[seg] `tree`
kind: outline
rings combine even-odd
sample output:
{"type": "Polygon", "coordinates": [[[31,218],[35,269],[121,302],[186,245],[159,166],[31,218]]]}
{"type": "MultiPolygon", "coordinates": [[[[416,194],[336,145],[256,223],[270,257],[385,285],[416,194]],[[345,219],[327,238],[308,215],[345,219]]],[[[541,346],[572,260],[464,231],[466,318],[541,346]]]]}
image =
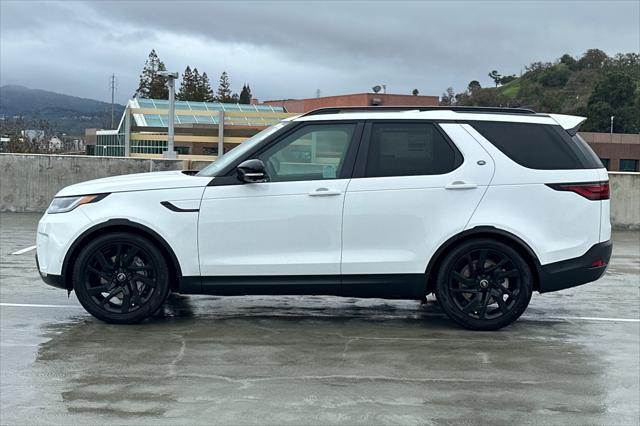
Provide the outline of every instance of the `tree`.
{"type": "Polygon", "coordinates": [[[636,133],[640,131],[640,108],[635,91],[636,84],[630,76],[618,71],[614,71],[606,74],[596,85],[588,102],[587,109],[587,113],[588,119],[585,130],[600,131],[604,132],[609,130],[611,116],[615,116],[615,121],[616,131],[621,132],[636,133]]]}
{"type": "Polygon", "coordinates": [[[614,108],[618,108],[626,106],[633,105],[634,99],[635,83],[631,77],[620,72],[610,72],[605,75],[604,78],[597,83],[592,93],[589,103],[598,102],[605,102],[614,108]]]}
{"type": "MultiPolygon", "coordinates": [[[[609,130],[610,124],[610,117],[615,115],[613,108],[608,103],[599,101],[597,102],[590,102],[587,108],[587,119],[583,126],[581,126],[581,130],[585,131],[604,132],[609,130]]],[[[618,120],[616,120],[616,131],[618,127],[618,120]]]]}
{"type": "Polygon", "coordinates": [[[475,106],[498,107],[507,105],[507,100],[496,90],[492,88],[485,88],[483,89],[478,89],[473,95],[470,100],[470,105],[475,106]]]}
{"type": "Polygon", "coordinates": [[[546,69],[536,78],[543,86],[548,87],[563,87],[568,81],[570,77],[571,72],[568,66],[562,63],[556,65],[546,69]]]}
{"type": "Polygon", "coordinates": [[[446,106],[450,106],[454,104],[455,102],[456,96],[455,98],[455,93],[452,87],[448,87],[450,88],[447,88],[446,92],[442,94],[440,102],[440,105],[446,106]]]}
{"type": "Polygon", "coordinates": [[[250,104],[252,97],[250,86],[248,84],[244,84],[239,96],[238,102],[241,104],[250,104]]]}
{"type": "Polygon", "coordinates": [[[487,75],[494,80],[496,88],[500,83],[501,75],[499,74],[497,70],[493,70],[487,75]]]}
{"type": "Polygon", "coordinates": [[[193,68],[193,71],[188,65],[183,75],[180,89],[177,95],[177,99],[200,102],[213,102],[214,100],[213,92],[206,72],[200,74],[197,68],[193,68]]]}
{"type": "Polygon", "coordinates": [[[481,85],[477,80],[473,80],[471,81],[470,81],[467,87],[467,90],[472,94],[479,89],[481,89],[481,85]]]}
{"type": "Polygon", "coordinates": [[[199,102],[203,102],[202,87],[202,78],[197,68],[193,68],[193,91],[192,96],[190,100],[199,102]]]}
{"type": "Polygon", "coordinates": [[[609,58],[607,54],[601,50],[597,49],[589,49],[577,62],[576,66],[580,69],[598,69],[603,67],[609,58]]]}
{"type": "Polygon", "coordinates": [[[197,87],[194,79],[194,75],[190,67],[191,66],[187,66],[184,71],[182,78],[180,87],[176,97],[179,100],[186,101],[191,100],[195,100],[194,97],[197,87]]]}
{"type": "Polygon", "coordinates": [[[209,80],[205,71],[200,78],[198,86],[199,90],[199,97],[205,102],[214,102],[215,100],[212,88],[211,88],[209,80]]]}
{"type": "Polygon", "coordinates": [[[55,152],[59,150],[54,147],[50,146],[49,142],[53,137],[58,135],[53,126],[48,121],[41,118],[37,114],[26,120],[21,116],[14,118],[10,118],[0,121],[0,133],[10,140],[1,148],[5,152],[30,153],[40,153],[55,152]]]}
{"type": "Polygon", "coordinates": [[[413,88],[412,95],[414,96],[418,96],[419,92],[419,91],[416,87],[414,90],[413,88]]]}
{"type": "Polygon", "coordinates": [[[228,74],[224,70],[220,77],[219,82],[219,86],[216,92],[216,100],[223,103],[232,101],[232,93],[230,88],[230,84],[228,74]]]}
{"type": "Polygon", "coordinates": [[[159,72],[166,71],[165,65],[159,58],[154,49],[153,49],[148,56],[141,74],[138,88],[135,93],[136,97],[159,99],[168,99],[168,91],[166,78],[159,75],[159,72]]]}
{"type": "Polygon", "coordinates": [[[455,94],[455,105],[461,105],[459,106],[466,105],[468,102],[468,98],[469,100],[470,96],[469,92],[465,91],[460,93],[455,94]]]}
{"type": "Polygon", "coordinates": [[[572,56],[568,54],[564,54],[560,59],[560,63],[564,64],[565,65],[571,69],[575,68],[577,63],[576,59],[572,56]]]}
{"type": "Polygon", "coordinates": [[[500,79],[500,84],[503,85],[504,85],[518,78],[516,76],[514,73],[514,75],[510,75],[502,76],[500,79]]]}
{"type": "Polygon", "coordinates": [[[618,53],[614,57],[607,61],[606,68],[612,71],[614,70],[623,72],[628,75],[629,75],[635,80],[640,80],[640,54],[636,53],[625,53],[627,54],[618,53]]]}

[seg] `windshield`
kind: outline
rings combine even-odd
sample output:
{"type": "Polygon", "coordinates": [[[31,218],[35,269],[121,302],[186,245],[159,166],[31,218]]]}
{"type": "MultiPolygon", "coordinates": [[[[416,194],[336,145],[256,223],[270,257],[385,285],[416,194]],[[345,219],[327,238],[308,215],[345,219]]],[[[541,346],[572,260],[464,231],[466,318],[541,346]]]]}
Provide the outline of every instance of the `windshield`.
{"type": "Polygon", "coordinates": [[[196,176],[212,177],[216,176],[219,172],[235,161],[258,144],[268,136],[288,125],[291,122],[281,122],[263,130],[233,149],[229,151],[200,171],[196,176]]]}

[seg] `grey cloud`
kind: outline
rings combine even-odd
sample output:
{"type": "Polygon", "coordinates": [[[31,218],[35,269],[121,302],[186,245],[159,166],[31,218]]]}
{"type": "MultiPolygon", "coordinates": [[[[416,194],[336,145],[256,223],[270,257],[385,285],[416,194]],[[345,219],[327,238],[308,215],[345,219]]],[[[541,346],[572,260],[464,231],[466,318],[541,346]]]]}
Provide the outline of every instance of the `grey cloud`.
{"type": "Polygon", "coordinates": [[[519,73],[525,64],[539,60],[551,60],[565,53],[577,55],[594,46],[611,53],[640,50],[640,4],[635,1],[589,1],[485,2],[465,1],[443,2],[202,2],[110,2],[56,3],[2,2],[2,43],[1,56],[2,84],[17,83],[95,97],[90,90],[102,93],[109,72],[117,72],[121,80],[121,96],[124,100],[133,91],[139,71],[149,50],[155,47],[167,65],[181,72],[188,63],[207,71],[214,85],[218,74],[226,68],[236,86],[249,82],[257,95],[263,98],[312,96],[318,87],[325,95],[367,90],[374,83],[387,83],[393,92],[407,93],[416,86],[424,94],[439,94],[449,85],[461,90],[472,78],[488,84],[487,72],[494,68],[506,73],[519,73]],[[59,70],[68,70],[73,62],[80,64],[88,80],[72,86],[59,70]],[[51,63],[49,75],[42,75],[37,63],[51,63]],[[38,24],[26,29],[17,23],[31,18],[38,24]],[[36,68],[24,73],[25,65],[36,68]]]}

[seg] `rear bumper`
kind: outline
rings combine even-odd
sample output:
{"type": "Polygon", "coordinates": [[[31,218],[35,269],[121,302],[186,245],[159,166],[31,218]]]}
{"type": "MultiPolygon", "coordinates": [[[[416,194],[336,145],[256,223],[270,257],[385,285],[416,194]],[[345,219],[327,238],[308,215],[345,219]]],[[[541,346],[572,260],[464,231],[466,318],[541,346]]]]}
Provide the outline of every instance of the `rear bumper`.
{"type": "Polygon", "coordinates": [[[36,266],[40,276],[43,281],[47,284],[54,287],[62,289],[66,289],[66,288],[62,275],[54,275],[41,272],[37,254],[36,254],[35,258],[36,262],[36,266]]]}
{"type": "Polygon", "coordinates": [[[601,277],[606,270],[609,263],[612,251],[612,241],[606,241],[593,246],[582,256],[541,266],[540,271],[540,293],[550,292],[572,287],[595,281],[601,277]],[[606,265],[597,267],[591,266],[597,261],[604,261],[606,265]]]}

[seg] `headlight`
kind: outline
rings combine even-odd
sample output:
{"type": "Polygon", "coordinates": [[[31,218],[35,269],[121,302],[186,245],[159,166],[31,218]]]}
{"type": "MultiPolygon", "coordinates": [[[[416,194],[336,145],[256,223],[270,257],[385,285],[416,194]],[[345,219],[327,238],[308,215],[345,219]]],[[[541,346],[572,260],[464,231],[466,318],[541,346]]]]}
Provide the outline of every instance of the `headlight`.
{"type": "Polygon", "coordinates": [[[49,207],[47,211],[48,214],[54,214],[68,212],[72,210],[81,205],[96,202],[102,199],[109,194],[95,194],[93,195],[78,196],[66,197],[58,197],[54,198],[49,207]]]}

